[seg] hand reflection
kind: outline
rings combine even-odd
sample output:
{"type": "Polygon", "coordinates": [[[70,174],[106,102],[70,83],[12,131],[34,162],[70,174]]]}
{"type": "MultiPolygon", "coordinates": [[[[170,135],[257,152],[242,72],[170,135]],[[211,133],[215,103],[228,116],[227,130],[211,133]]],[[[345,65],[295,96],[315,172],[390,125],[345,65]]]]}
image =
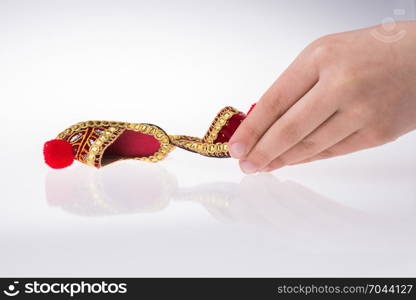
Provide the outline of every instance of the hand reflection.
{"type": "Polygon", "coordinates": [[[226,182],[211,183],[188,188],[179,188],[175,177],[159,165],[149,164],[134,165],[121,163],[98,170],[84,167],[49,172],[46,179],[46,193],[48,203],[52,206],[58,206],[71,213],[88,216],[157,212],[169,205],[170,201],[190,201],[201,204],[216,218],[224,222],[265,225],[273,230],[292,234],[309,234],[311,230],[325,234],[343,235],[353,233],[377,230],[384,227],[386,235],[392,227],[402,226],[410,230],[409,224],[402,224],[413,219],[395,215],[389,217],[365,213],[338,203],[292,181],[282,181],[270,174],[262,174],[244,177],[240,183],[226,182]]]}

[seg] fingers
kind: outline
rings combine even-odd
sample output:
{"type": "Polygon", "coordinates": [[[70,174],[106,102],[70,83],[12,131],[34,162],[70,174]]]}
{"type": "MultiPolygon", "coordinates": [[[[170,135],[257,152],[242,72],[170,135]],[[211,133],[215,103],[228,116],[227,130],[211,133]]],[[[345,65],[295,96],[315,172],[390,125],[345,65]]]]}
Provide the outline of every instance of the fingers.
{"type": "Polygon", "coordinates": [[[336,144],[322,151],[316,155],[302,161],[294,162],[289,165],[295,165],[310,162],[317,160],[326,159],[347,154],[365,149],[376,146],[376,144],[369,144],[367,136],[360,131],[357,131],[352,134],[336,144]]]}
{"type": "Polygon", "coordinates": [[[297,101],[314,86],[318,79],[319,75],[314,60],[308,58],[308,51],[303,51],[281,75],[259,100],[256,106],[247,118],[241,124],[231,138],[229,144],[231,156],[238,159],[243,157],[250,152],[257,142],[277,119],[282,115],[297,101]]]}
{"type": "Polygon", "coordinates": [[[281,118],[272,125],[256,144],[246,157],[240,161],[240,166],[244,173],[253,173],[263,169],[276,158],[298,143],[334,114],[337,109],[337,102],[328,98],[326,84],[318,83],[286,112],[281,118]]]}
{"type": "Polygon", "coordinates": [[[349,114],[341,112],[342,113],[337,112],[316,129],[297,144],[281,155],[273,160],[263,171],[268,172],[284,166],[284,165],[288,165],[311,158],[341,141],[355,132],[360,129],[360,124],[351,121],[349,114]]]}

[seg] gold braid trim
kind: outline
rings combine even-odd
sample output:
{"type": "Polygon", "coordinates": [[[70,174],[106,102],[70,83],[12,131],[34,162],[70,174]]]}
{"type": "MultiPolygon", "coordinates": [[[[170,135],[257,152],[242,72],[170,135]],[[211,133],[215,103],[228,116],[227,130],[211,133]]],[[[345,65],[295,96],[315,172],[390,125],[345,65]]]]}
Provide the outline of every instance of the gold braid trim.
{"type": "Polygon", "coordinates": [[[200,139],[195,138],[187,136],[177,135],[170,135],[169,137],[174,145],[187,150],[198,153],[205,156],[214,157],[230,157],[228,150],[228,146],[227,143],[207,143],[200,139]]]}
{"type": "Polygon", "coordinates": [[[59,134],[56,139],[65,139],[77,131],[85,128],[104,127],[105,129],[90,147],[88,151],[88,155],[86,156],[85,163],[91,166],[101,167],[102,157],[106,148],[119,136],[126,130],[131,130],[145,134],[151,135],[160,142],[160,147],[158,151],[149,157],[144,157],[128,158],[132,159],[150,162],[156,162],[165,158],[169,152],[173,150],[176,147],[170,143],[169,136],[160,128],[154,125],[145,123],[132,123],[109,121],[88,121],[75,124],[59,134]]]}
{"type": "Polygon", "coordinates": [[[239,112],[238,110],[229,106],[224,108],[219,112],[214,120],[205,135],[202,139],[188,136],[184,135],[169,135],[172,144],[181,148],[194,152],[198,153],[205,156],[214,157],[230,157],[227,143],[214,143],[218,136],[218,134],[221,130],[227,123],[230,118],[239,112]]]}
{"type": "Polygon", "coordinates": [[[230,157],[227,143],[213,143],[217,139],[220,131],[227,123],[231,117],[241,112],[232,107],[224,107],[217,115],[203,138],[199,138],[182,135],[169,135],[163,130],[156,125],[144,123],[131,123],[111,121],[92,121],[80,122],[70,127],[64,131],[57,135],[57,139],[67,140],[74,138],[74,135],[80,136],[82,131],[89,128],[95,132],[88,141],[81,144],[77,150],[77,154],[79,154],[76,158],[85,164],[99,168],[103,166],[103,155],[108,146],[112,144],[125,130],[131,130],[145,134],[151,135],[160,142],[160,147],[158,151],[149,157],[121,158],[115,160],[132,159],[150,162],[156,162],[165,158],[169,152],[173,150],[175,146],[210,157],[230,157]]]}
{"type": "Polygon", "coordinates": [[[228,106],[228,107],[223,108],[216,116],[210,127],[206,133],[203,139],[206,143],[211,143],[212,145],[217,138],[220,131],[227,123],[230,118],[236,114],[240,113],[239,112],[238,110],[232,107],[228,106]]]}

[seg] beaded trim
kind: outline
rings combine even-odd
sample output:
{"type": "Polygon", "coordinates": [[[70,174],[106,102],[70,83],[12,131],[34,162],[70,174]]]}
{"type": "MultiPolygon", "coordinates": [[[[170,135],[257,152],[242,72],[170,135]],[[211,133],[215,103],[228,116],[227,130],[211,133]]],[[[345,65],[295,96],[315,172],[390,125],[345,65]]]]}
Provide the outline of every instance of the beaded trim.
{"type": "Polygon", "coordinates": [[[196,138],[187,136],[177,135],[170,135],[171,143],[181,148],[187,150],[198,153],[205,156],[214,157],[230,157],[228,150],[228,143],[209,143],[205,142],[201,139],[196,138]]]}
{"type": "Polygon", "coordinates": [[[229,106],[222,109],[216,116],[210,127],[202,139],[183,135],[169,135],[156,125],[144,123],[132,123],[109,121],[92,121],[80,122],[70,127],[58,135],[56,139],[62,139],[71,142],[69,139],[75,138],[75,140],[81,136],[81,130],[94,131],[95,134],[90,135],[87,142],[81,145],[82,149],[77,149],[77,153],[81,153],[77,159],[86,164],[98,168],[103,167],[103,155],[108,146],[112,144],[125,130],[131,130],[145,134],[151,135],[160,142],[160,146],[159,151],[148,157],[120,158],[116,160],[131,159],[150,162],[156,162],[165,158],[167,154],[175,148],[175,146],[210,157],[230,157],[227,143],[215,143],[219,133],[233,115],[240,113],[237,109],[229,106]]]}
{"type": "Polygon", "coordinates": [[[115,127],[109,127],[97,138],[90,148],[86,157],[86,164],[92,166],[96,167],[98,168],[102,166],[102,158],[105,151],[108,146],[110,146],[113,141],[124,132],[124,129],[119,129],[115,127]]]}
{"type": "Polygon", "coordinates": [[[75,131],[64,137],[64,140],[68,141],[72,146],[73,151],[75,159],[79,160],[80,162],[87,163],[87,157],[89,152],[92,145],[101,134],[101,133],[105,131],[107,127],[87,127],[85,128],[80,128],[75,131]]]}
{"type": "Polygon", "coordinates": [[[217,138],[220,131],[232,116],[239,113],[240,112],[236,109],[232,107],[228,106],[228,107],[223,108],[216,116],[210,127],[206,133],[203,139],[206,143],[214,143],[214,142],[217,138]]]}
{"type": "Polygon", "coordinates": [[[230,157],[227,143],[214,143],[218,136],[218,134],[221,130],[227,123],[230,118],[239,112],[238,110],[229,106],[222,109],[217,115],[203,138],[203,139],[182,135],[169,135],[172,144],[181,148],[194,152],[198,153],[205,156],[214,157],[230,157]]]}
{"type": "Polygon", "coordinates": [[[77,131],[90,127],[104,127],[105,129],[100,135],[92,144],[88,151],[85,161],[86,164],[97,167],[98,168],[102,166],[102,157],[106,148],[120,135],[126,130],[131,130],[145,134],[151,135],[159,141],[160,147],[158,151],[149,157],[140,157],[130,158],[132,159],[150,162],[156,162],[165,158],[167,154],[175,148],[170,142],[169,136],[160,128],[155,125],[144,123],[131,123],[108,121],[88,121],[78,123],[70,127],[58,135],[56,139],[65,139],[77,131]]]}

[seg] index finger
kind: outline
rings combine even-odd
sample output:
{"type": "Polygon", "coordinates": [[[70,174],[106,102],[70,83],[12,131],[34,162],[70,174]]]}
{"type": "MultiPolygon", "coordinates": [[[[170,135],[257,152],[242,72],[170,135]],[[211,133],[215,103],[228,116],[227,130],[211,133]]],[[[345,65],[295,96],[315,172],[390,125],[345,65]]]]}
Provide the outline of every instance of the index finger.
{"type": "Polygon", "coordinates": [[[247,117],[240,125],[229,141],[229,147],[231,156],[238,159],[244,158],[251,150],[257,142],[279,117],[283,115],[286,111],[304,95],[315,85],[319,78],[319,74],[318,69],[313,60],[309,59],[308,51],[303,51],[292,63],[278,78],[264,94],[251,112],[247,117]]]}

